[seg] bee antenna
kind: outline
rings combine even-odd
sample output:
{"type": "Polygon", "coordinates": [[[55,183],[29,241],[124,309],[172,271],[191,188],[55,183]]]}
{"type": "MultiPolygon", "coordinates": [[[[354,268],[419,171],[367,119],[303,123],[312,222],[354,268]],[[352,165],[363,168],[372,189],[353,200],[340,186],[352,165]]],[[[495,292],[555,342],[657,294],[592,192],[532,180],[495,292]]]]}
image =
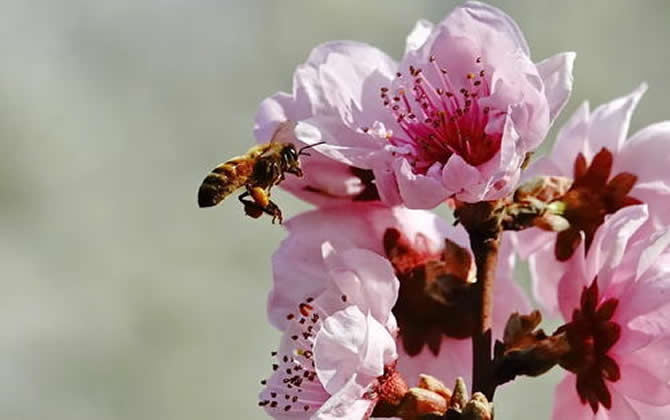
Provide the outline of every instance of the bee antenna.
{"type": "Polygon", "coordinates": [[[320,142],[305,146],[299,149],[298,154],[299,156],[303,155],[308,156],[312,156],[309,154],[304,152],[305,150],[321,145],[327,143],[324,141],[322,141],[320,142]]]}

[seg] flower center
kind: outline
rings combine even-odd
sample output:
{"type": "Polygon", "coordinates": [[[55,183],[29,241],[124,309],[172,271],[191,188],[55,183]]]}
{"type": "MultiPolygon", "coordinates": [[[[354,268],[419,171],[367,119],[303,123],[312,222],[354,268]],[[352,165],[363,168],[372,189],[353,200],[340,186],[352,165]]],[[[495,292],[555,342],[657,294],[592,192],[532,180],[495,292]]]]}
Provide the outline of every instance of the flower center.
{"type": "MultiPolygon", "coordinates": [[[[385,231],[383,242],[386,253],[394,268],[400,283],[399,296],[393,310],[398,323],[400,339],[406,352],[411,356],[418,355],[426,344],[434,355],[438,355],[443,337],[464,338],[471,336],[474,326],[473,301],[474,297],[470,281],[472,260],[468,251],[447,239],[443,254],[432,254],[428,251],[415,249],[407,238],[396,229],[390,228],[385,231]]],[[[418,234],[416,243],[426,239],[418,234]]]]}
{"type": "Polygon", "coordinates": [[[607,148],[602,148],[599,153],[595,155],[590,165],[587,165],[584,155],[580,153],[575,160],[574,169],[574,182],[570,189],[561,200],[565,203],[566,208],[563,215],[570,222],[570,228],[558,233],[555,249],[555,255],[558,260],[564,261],[570,258],[581,242],[580,231],[585,233],[585,245],[587,252],[597,229],[604,221],[606,215],[611,214],[624,207],[641,203],[641,201],[628,195],[637,181],[637,176],[627,172],[619,173],[610,180],[613,161],[612,153],[607,148]]]}
{"type": "Polygon", "coordinates": [[[376,383],[372,385],[369,391],[364,394],[363,399],[376,401],[371,417],[394,417],[397,413],[397,407],[402,401],[409,388],[406,382],[396,369],[396,361],[392,364],[384,366],[384,372],[382,376],[378,377],[376,383]]]}
{"type": "Polygon", "coordinates": [[[391,91],[386,87],[381,87],[381,99],[405,134],[406,138],[394,133],[387,139],[397,147],[410,146],[410,161],[416,172],[425,173],[436,161],[444,165],[453,154],[457,154],[472,166],[477,166],[491,159],[499,151],[502,135],[502,130],[487,133],[486,129],[490,119],[502,116],[505,112],[493,109],[488,105],[480,104],[480,100],[491,93],[481,58],[477,58],[472,72],[459,76],[458,86],[453,83],[447,70],[439,65],[435,57],[431,56],[429,60],[434,79],[440,86],[433,85],[425,75],[421,68],[409,67],[409,78],[397,72],[397,87],[391,91]]]}
{"type": "Polygon", "coordinates": [[[603,405],[606,409],[610,409],[612,405],[611,395],[605,381],[615,382],[620,379],[620,370],[616,361],[608,355],[609,350],[619,340],[621,332],[620,326],[611,320],[618,305],[618,299],[611,298],[599,304],[599,291],[596,277],[590,287],[585,287],[582,293],[580,307],[574,310],[571,322],[558,329],[565,332],[570,346],[570,352],[559,361],[561,366],[577,375],[577,392],[583,404],[588,403],[596,414],[599,405],[603,405]]]}

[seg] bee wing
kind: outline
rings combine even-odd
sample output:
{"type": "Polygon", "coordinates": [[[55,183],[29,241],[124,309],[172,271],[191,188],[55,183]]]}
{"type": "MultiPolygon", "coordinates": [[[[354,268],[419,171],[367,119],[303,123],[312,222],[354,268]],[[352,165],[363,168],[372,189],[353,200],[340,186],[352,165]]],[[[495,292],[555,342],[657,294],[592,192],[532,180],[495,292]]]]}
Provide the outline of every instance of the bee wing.
{"type": "Polygon", "coordinates": [[[288,120],[279,124],[272,137],[269,143],[277,144],[295,143],[295,137],[294,130],[296,126],[296,122],[288,120]]]}

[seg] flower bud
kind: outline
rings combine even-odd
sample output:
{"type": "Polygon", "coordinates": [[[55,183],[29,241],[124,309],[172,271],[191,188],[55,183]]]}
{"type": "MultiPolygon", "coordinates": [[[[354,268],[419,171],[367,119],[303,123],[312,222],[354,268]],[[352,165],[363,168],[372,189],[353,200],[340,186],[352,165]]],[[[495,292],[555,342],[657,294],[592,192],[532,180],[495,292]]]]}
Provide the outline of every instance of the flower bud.
{"type": "Polygon", "coordinates": [[[445,413],[447,409],[447,400],[441,395],[436,392],[421,388],[411,388],[403,400],[398,411],[398,415],[405,420],[417,420],[425,415],[441,415],[445,413]]]}

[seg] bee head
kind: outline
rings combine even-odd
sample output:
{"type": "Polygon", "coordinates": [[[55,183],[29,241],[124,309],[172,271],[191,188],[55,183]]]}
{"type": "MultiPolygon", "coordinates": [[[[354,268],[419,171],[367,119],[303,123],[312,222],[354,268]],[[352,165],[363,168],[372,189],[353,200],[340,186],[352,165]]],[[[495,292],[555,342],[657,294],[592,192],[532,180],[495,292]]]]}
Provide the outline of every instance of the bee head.
{"type": "Polygon", "coordinates": [[[300,165],[299,156],[311,156],[304,150],[326,143],[324,142],[320,142],[315,144],[305,146],[297,150],[294,144],[289,143],[284,146],[281,152],[282,160],[282,164],[286,172],[292,173],[300,177],[302,176],[302,171],[300,165]]]}

